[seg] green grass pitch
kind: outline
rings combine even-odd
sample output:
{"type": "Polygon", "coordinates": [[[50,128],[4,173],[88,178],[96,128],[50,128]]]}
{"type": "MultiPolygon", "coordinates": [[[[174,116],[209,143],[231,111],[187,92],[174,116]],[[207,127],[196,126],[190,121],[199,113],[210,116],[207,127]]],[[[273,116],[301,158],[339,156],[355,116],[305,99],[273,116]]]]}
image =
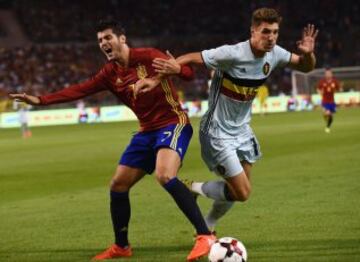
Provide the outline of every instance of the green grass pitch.
{"type": "MultiPolygon", "coordinates": [[[[331,134],[325,134],[320,110],[312,112],[271,114],[264,117],[254,115],[252,125],[261,145],[263,157],[255,166],[252,173],[253,192],[248,203],[238,203],[219,223],[217,228],[218,236],[233,236],[243,241],[248,250],[250,262],[335,261],[360,261],[360,108],[346,109],[341,108],[336,115],[331,134]]],[[[108,185],[121,154],[138,124],[134,122],[120,122],[116,123],[32,128],[33,138],[26,140],[21,139],[19,129],[0,129],[0,261],[22,262],[75,261],[90,261],[91,257],[111,244],[113,239],[109,210],[108,185]]],[[[126,261],[184,261],[193,244],[192,239],[193,229],[177,208],[168,194],[158,185],[153,176],[148,176],[131,191],[132,217],[130,228],[130,241],[134,249],[134,256],[126,261]]],[[[197,133],[199,120],[193,118],[194,136],[179,176],[196,180],[215,179],[214,175],[209,172],[201,160],[197,133]]],[[[200,198],[199,203],[203,212],[207,211],[211,203],[208,199],[200,198]]]]}

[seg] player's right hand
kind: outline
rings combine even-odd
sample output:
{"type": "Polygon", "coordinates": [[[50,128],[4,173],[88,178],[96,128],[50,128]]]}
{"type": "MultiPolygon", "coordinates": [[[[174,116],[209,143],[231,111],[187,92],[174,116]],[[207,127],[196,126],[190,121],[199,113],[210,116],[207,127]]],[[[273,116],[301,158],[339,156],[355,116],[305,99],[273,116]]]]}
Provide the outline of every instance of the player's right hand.
{"type": "Polygon", "coordinates": [[[168,75],[179,74],[181,71],[181,66],[176,60],[172,54],[168,51],[166,52],[169,58],[170,59],[159,58],[155,58],[153,61],[152,66],[154,67],[155,71],[156,72],[164,75],[168,75]]]}
{"type": "Polygon", "coordinates": [[[31,105],[40,105],[41,102],[39,98],[35,96],[29,95],[28,95],[25,93],[21,94],[9,94],[9,97],[14,100],[24,102],[31,105]]]}

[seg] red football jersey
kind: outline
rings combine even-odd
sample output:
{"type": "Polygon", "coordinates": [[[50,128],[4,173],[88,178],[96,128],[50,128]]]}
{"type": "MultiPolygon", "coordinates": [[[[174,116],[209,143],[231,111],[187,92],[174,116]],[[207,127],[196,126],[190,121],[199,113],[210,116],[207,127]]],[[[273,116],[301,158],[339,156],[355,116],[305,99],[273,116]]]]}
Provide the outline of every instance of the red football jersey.
{"type": "MultiPolygon", "coordinates": [[[[158,50],[153,48],[130,48],[129,63],[128,68],[124,68],[117,63],[113,61],[108,62],[96,75],[83,83],[72,85],[57,92],[39,97],[42,105],[73,101],[101,91],[108,90],[116,96],[135,113],[140,123],[140,131],[148,131],[158,129],[171,124],[179,123],[183,124],[190,123],[186,114],[182,109],[178,100],[178,96],[173,84],[169,79],[165,79],[154,89],[146,93],[138,94],[136,98],[133,91],[134,85],[139,79],[150,77],[157,75],[152,66],[153,59],[158,57],[163,58],[167,58],[167,56],[158,50]]],[[[193,70],[188,66],[182,66],[180,76],[185,79],[189,80],[193,78],[193,70]]]]}
{"type": "Polygon", "coordinates": [[[322,95],[322,103],[334,103],[334,93],[339,90],[339,82],[334,78],[333,78],[329,80],[323,79],[319,81],[317,89],[320,90],[320,91],[322,95]]]}

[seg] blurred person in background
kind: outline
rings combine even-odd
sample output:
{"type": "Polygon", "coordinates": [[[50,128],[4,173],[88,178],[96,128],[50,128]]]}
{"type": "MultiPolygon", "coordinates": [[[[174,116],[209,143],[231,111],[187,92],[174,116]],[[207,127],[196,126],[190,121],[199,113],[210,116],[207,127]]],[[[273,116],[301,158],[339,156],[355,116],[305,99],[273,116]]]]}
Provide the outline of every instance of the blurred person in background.
{"type": "Polygon", "coordinates": [[[96,106],[92,108],[92,122],[97,123],[97,122],[101,122],[101,110],[99,106],[96,106]]]}
{"type": "Polygon", "coordinates": [[[267,110],[267,106],[266,101],[269,95],[269,91],[267,86],[265,83],[258,88],[257,96],[259,103],[259,107],[260,113],[261,115],[265,115],[267,110]]]}
{"type": "Polygon", "coordinates": [[[287,110],[290,112],[294,112],[298,108],[299,104],[297,99],[296,96],[290,96],[287,101],[287,110]]]}
{"type": "Polygon", "coordinates": [[[29,110],[31,109],[31,105],[29,105],[23,102],[19,102],[15,101],[13,104],[14,109],[18,111],[18,118],[20,125],[22,137],[24,139],[32,137],[32,133],[29,127],[29,110]]]}
{"type": "Polygon", "coordinates": [[[3,86],[0,82],[0,113],[5,112],[10,109],[11,109],[12,105],[12,102],[10,98],[9,100],[7,93],[3,91],[2,90],[3,86]]]}
{"type": "Polygon", "coordinates": [[[81,123],[87,123],[88,121],[88,114],[86,110],[85,103],[83,100],[79,100],[76,105],[76,106],[78,110],[78,122],[81,123]]]}
{"type": "Polygon", "coordinates": [[[317,90],[320,95],[321,95],[322,99],[323,116],[326,124],[325,131],[326,133],[330,133],[330,128],[333,122],[333,116],[336,112],[336,105],[334,97],[335,92],[339,91],[340,89],[340,85],[337,79],[335,78],[334,78],[332,70],[329,68],[325,68],[324,78],[320,80],[317,86],[317,90]]]}
{"type": "MultiPolygon", "coordinates": [[[[303,30],[302,37],[297,43],[299,54],[291,53],[276,44],[279,34],[279,27],[282,19],[275,9],[267,8],[261,8],[254,11],[252,16],[251,35],[249,40],[233,45],[226,45],[213,49],[182,55],[175,60],[168,52],[170,58],[166,59],[161,58],[155,59],[153,64],[157,72],[165,75],[179,74],[182,65],[191,63],[204,64],[209,68],[216,71],[211,85],[209,99],[209,108],[201,120],[199,134],[202,156],[209,169],[225,180],[202,182],[189,181],[188,185],[193,193],[207,197],[214,200],[213,205],[205,219],[209,228],[214,230],[217,221],[227,213],[236,201],[245,201],[249,198],[251,191],[250,179],[252,166],[261,156],[259,144],[250,125],[252,103],[257,93],[258,89],[266,80],[275,68],[287,66],[303,72],[308,72],[314,69],[316,61],[314,52],[315,42],[318,32],[313,25],[309,24],[303,30]]],[[[138,85],[138,92],[147,92],[155,86],[148,85],[138,85]]]]}
{"type": "MultiPolygon", "coordinates": [[[[104,20],[99,23],[97,30],[97,38],[98,44],[108,61],[97,74],[88,80],[79,84],[72,85],[57,92],[37,97],[25,93],[19,94],[10,94],[10,97],[33,105],[47,105],[77,100],[104,90],[110,91],[134,112],[140,122],[140,131],[134,135],[121,157],[110,185],[110,209],[115,239],[115,243],[103,252],[95,256],[93,260],[100,260],[133,256],[132,248],[128,239],[128,228],[131,211],[129,190],[147,174],[152,174],[155,170],[156,178],[161,186],[169,193],[183,213],[195,228],[197,233],[196,241],[194,246],[187,258],[188,261],[193,261],[207,254],[216,238],[209,230],[198,206],[191,192],[176,176],[180,168],[193,132],[187,115],[181,107],[174,85],[168,78],[160,78],[151,65],[154,58],[168,58],[165,54],[154,48],[130,48],[127,44],[125,32],[121,25],[114,20],[104,20]],[[156,87],[150,92],[146,94],[135,94],[136,86],[148,82],[152,83],[158,80],[156,87]]],[[[193,78],[192,69],[188,66],[182,66],[180,76],[185,79],[189,80],[193,78]]]]}

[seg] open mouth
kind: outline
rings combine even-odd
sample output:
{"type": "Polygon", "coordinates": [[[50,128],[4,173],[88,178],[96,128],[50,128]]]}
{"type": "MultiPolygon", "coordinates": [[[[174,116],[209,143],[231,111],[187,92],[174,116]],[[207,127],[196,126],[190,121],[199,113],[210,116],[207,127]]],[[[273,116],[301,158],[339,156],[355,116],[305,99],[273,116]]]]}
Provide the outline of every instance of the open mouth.
{"type": "Polygon", "coordinates": [[[112,53],[112,49],[109,47],[107,47],[103,49],[106,54],[108,54],[112,53]]]}

